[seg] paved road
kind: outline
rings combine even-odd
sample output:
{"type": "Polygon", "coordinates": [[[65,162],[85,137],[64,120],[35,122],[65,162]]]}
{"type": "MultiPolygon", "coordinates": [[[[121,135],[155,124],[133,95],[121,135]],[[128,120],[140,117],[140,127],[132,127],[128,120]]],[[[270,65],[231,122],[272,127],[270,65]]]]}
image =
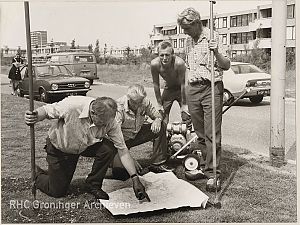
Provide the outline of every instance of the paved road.
{"type": "MultiPolygon", "coordinates": [[[[228,145],[244,149],[247,149],[253,152],[268,156],[269,152],[270,136],[270,103],[268,98],[265,98],[261,104],[255,106],[251,104],[249,100],[241,100],[224,114],[223,118],[222,135],[222,144],[228,145]]],[[[285,138],[286,152],[286,158],[289,160],[296,160],[296,146],[295,142],[296,138],[295,133],[296,128],[295,117],[295,101],[287,101],[285,110],[286,110],[285,138]]],[[[102,84],[97,82],[92,86],[92,90],[87,94],[90,96],[109,96],[116,99],[126,93],[127,87],[109,84],[102,84]]],[[[1,76],[1,93],[10,93],[6,74],[1,76]]],[[[170,117],[170,121],[176,121],[180,120],[179,113],[179,108],[178,104],[175,104],[172,109],[170,117]]],[[[146,88],[149,97],[154,103],[155,101],[154,93],[152,88],[146,88]]]]}

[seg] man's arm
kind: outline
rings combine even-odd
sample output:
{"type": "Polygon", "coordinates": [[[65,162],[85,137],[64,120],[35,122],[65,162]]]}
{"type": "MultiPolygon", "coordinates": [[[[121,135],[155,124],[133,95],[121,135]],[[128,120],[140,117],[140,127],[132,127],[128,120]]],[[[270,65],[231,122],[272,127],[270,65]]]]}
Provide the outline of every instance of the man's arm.
{"type": "Polygon", "coordinates": [[[57,119],[63,117],[63,114],[70,108],[69,106],[69,102],[68,98],[66,98],[62,100],[61,101],[50,104],[47,104],[43,106],[38,108],[32,112],[33,111],[29,111],[29,110],[25,112],[25,123],[28,125],[32,125],[47,118],[48,119],[57,119]]]}
{"type": "Polygon", "coordinates": [[[158,107],[159,110],[163,110],[161,95],[160,87],[159,76],[159,66],[156,61],[157,61],[157,58],[151,61],[151,71],[153,83],[155,96],[157,101],[158,107]]]}
{"type": "Polygon", "coordinates": [[[211,48],[214,52],[215,57],[219,66],[220,67],[224,70],[228,70],[230,67],[230,59],[227,57],[225,49],[224,49],[222,41],[217,32],[214,33],[216,41],[214,40],[210,41],[209,46],[210,44],[210,50],[211,48]]]}
{"type": "Polygon", "coordinates": [[[186,85],[186,68],[185,63],[180,57],[177,64],[177,66],[178,76],[180,80],[181,88],[181,111],[187,112],[188,114],[188,109],[186,101],[186,93],[185,89],[186,85]]]}
{"type": "Polygon", "coordinates": [[[131,177],[133,182],[133,187],[135,194],[138,199],[148,198],[150,202],[150,200],[146,192],[145,193],[145,188],[141,182],[140,181],[138,175],[137,177],[137,172],[134,161],[130,154],[128,149],[126,146],[121,129],[120,123],[118,123],[115,121],[114,125],[108,133],[108,136],[114,144],[114,146],[118,149],[118,153],[121,161],[123,165],[131,177]]]}

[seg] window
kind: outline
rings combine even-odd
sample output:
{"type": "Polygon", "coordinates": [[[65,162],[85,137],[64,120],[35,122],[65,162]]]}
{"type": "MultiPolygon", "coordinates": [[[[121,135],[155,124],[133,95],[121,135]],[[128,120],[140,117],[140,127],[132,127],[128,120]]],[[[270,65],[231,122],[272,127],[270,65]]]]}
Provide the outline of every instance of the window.
{"type": "Polygon", "coordinates": [[[247,43],[247,33],[245,32],[243,33],[242,34],[242,40],[241,40],[243,44],[246,43],[247,43]]]}
{"type": "Polygon", "coordinates": [[[252,22],[252,14],[248,14],[248,21],[249,23],[252,22]]]}
{"type": "Polygon", "coordinates": [[[241,44],[242,42],[242,33],[237,33],[237,44],[241,44]]]}
{"type": "Polygon", "coordinates": [[[289,26],[291,27],[287,27],[286,35],[286,39],[290,40],[294,40],[295,38],[295,26],[289,26]]]}
{"type": "Polygon", "coordinates": [[[242,26],[242,15],[238,15],[240,16],[237,16],[237,26],[239,26],[237,27],[242,26]]]}
{"type": "Polygon", "coordinates": [[[230,26],[232,27],[236,27],[237,25],[237,17],[235,16],[231,16],[230,19],[230,26]]]}
{"type": "Polygon", "coordinates": [[[180,25],[179,28],[179,34],[185,33],[184,32],[184,31],[181,27],[180,25]]]}
{"type": "Polygon", "coordinates": [[[236,56],[236,51],[232,51],[232,58],[235,58],[236,56]]]}
{"type": "Polygon", "coordinates": [[[226,28],[227,28],[227,17],[223,17],[223,26],[221,27],[226,28]]]}
{"type": "Polygon", "coordinates": [[[231,35],[230,33],[230,44],[237,44],[237,34],[236,33],[232,33],[231,35]]]}
{"type": "Polygon", "coordinates": [[[179,39],[179,48],[184,48],[184,43],[185,39],[184,38],[180,38],[182,39],[179,39]]]}
{"type": "Polygon", "coordinates": [[[218,28],[222,28],[219,26],[219,18],[217,18],[214,20],[214,24],[215,28],[220,29],[218,28]]]}
{"type": "Polygon", "coordinates": [[[173,42],[173,48],[177,48],[177,39],[174,39],[173,42]]]}
{"type": "Polygon", "coordinates": [[[248,14],[244,14],[246,15],[242,15],[242,26],[247,26],[249,24],[248,21],[248,14]]]}
{"type": "Polygon", "coordinates": [[[222,41],[223,45],[227,45],[227,34],[223,34],[222,37],[222,41]]]}
{"type": "Polygon", "coordinates": [[[254,38],[253,37],[253,33],[249,32],[247,32],[247,43],[249,40],[253,40],[254,38]]]}
{"type": "Polygon", "coordinates": [[[287,18],[292,19],[290,18],[295,18],[295,5],[294,4],[292,5],[288,5],[287,8],[287,18]]]}

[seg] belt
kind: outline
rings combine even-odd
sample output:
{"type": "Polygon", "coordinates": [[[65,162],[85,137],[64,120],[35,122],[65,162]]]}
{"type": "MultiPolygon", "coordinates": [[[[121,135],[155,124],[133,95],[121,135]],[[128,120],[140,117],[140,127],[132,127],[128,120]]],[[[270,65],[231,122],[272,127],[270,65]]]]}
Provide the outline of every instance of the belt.
{"type": "Polygon", "coordinates": [[[189,80],[188,84],[192,86],[195,85],[201,84],[202,85],[210,85],[211,83],[211,81],[207,79],[202,79],[204,78],[200,79],[199,79],[195,81],[191,82],[189,80]]]}

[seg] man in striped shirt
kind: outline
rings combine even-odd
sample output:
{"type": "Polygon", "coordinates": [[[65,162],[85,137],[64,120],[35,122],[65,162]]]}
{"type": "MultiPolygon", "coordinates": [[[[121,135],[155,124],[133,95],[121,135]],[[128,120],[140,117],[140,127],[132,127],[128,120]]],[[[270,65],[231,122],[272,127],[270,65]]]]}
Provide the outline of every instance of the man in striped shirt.
{"type": "Polygon", "coordinates": [[[211,39],[210,34],[210,30],[202,25],[202,24],[199,12],[192,8],[188,8],[178,15],[177,21],[183,30],[185,34],[189,35],[186,42],[187,64],[187,77],[188,85],[186,89],[187,91],[187,100],[189,111],[191,115],[193,125],[198,138],[199,145],[202,151],[204,160],[205,160],[204,173],[208,179],[206,189],[209,191],[221,190],[221,186],[219,178],[221,171],[219,165],[220,165],[221,151],[221,129],[222,117],[223,95],[223,89],[224,89],[222,80],[223,70],[228,70],[230,67],[230,61],[225,52],[220,41],[216,31],[211,39]],[[215,78],[215,82],[214,86],[215,90],[216,144],[217,180],[214,181],[212,151],[212,120],[211,75],[211,70],[214,69],[215,78]],[[210,54],[213,50],[216,62],[213,68],[211,69],[210,54]]]}

